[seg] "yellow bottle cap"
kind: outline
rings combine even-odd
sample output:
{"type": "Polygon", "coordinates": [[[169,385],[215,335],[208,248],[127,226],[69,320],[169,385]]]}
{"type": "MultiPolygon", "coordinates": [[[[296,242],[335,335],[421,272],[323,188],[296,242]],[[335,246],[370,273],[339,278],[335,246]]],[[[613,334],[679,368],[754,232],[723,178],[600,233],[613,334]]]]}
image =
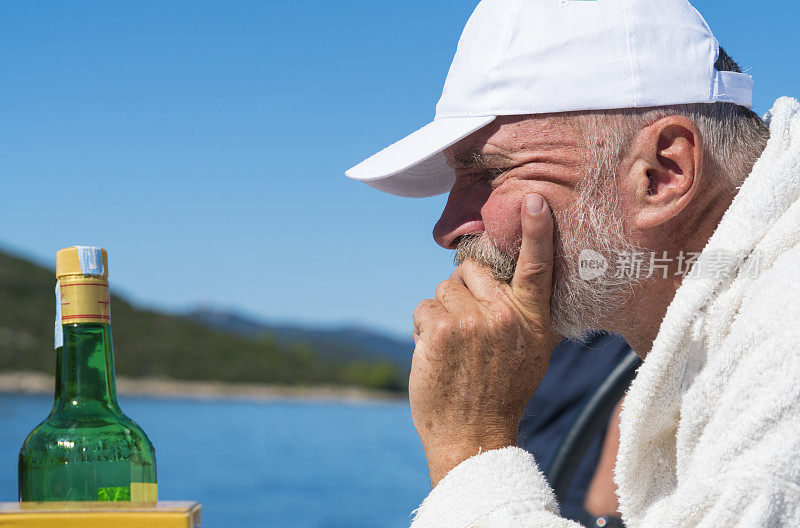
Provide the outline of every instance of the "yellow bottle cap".
{"type": "Polygon", "coordinates": [[[56,277],[59,278],[71,275],[75,275],[96,276],[106,278],[108,277],[108,259],[106,250],[98,247],[82,246],[74,246],[68,248],[62,249],[57,252],[56,261],[56,277]]]}

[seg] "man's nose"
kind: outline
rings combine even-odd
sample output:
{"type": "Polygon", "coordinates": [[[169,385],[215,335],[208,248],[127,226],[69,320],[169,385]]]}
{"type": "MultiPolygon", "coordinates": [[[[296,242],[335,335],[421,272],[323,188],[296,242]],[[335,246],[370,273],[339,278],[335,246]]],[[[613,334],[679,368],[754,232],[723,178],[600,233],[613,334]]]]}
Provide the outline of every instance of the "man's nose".
{"type": "Polygon", "coordinates": [[[456,237],[454,234],[454,230],[446,227],[446,223],[445,214],[443,214],[435,225],[433,231],[433,237],[437,244],[446,249],[455,249],[454,245],[456,237]]]}
{"type": "Polygon", "coordinates": [[[449,194],[447,202],[440,218],[433,229],[433,238],[440,246],[446,249],[456,249],[459,238],[466,235],[479,235],[483,233],[484,228],[482,211],[491,194],[492,190],[490,186],[480,184],[470,180],[462,180],[458,179],[449,194]]]}
{"type": "Polygon", "coordinates": [[[481,234],[484,228],[479,208],[473,210],[463,207],[463,201],[460,205],[457,200],[450,198],[440,218],[433,228],[433,237],[437,244],[446,249],[456,249],[459,238],[465,235],[470,235],[481,234]]]}

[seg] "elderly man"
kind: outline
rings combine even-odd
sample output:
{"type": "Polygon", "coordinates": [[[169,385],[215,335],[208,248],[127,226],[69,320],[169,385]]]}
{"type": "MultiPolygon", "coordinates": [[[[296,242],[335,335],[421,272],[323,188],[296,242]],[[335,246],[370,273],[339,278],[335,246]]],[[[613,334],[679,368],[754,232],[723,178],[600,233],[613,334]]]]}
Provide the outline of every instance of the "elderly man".
{"type": "Polygon", "coordinates": [[[411,197],[451,192],[433,236],[441,246],[456,250],[457,268],[414,313],[415,348],[409,389],[413,419],[425,450],[434,487],[415,515],[414,527],[577,527],[559,516],[559,508],[533,457],[514,445],[522,409],[547,368],[550,351],[560,336],[579,338],[589,329],[620,333],[644,361],[624,401],[615,477],[622,517],[629,527],[800,526],[800,355],[794,351],[800,332],[800,103],[781,97],[763,120],[751,111],[753,83],[722,50],[701,15],[684,0],[483,0],[466,25],[432,123],[347,172],[349,176],[388,192],[411,197]]]}

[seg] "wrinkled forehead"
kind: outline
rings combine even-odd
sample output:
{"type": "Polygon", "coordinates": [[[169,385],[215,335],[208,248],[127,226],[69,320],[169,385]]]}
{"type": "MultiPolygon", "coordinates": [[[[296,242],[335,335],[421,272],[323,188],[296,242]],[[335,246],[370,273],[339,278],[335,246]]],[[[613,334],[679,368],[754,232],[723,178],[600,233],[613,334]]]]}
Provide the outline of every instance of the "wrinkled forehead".
{"type": "Polygon", "coordinates": [[[552,151],[567,148],[581,148],[584,144],[584,139],[570,117],[550,114],[518,116],[500,116],[489,124],[444,150],[449,165],[455,169],[465,169],[493,167],[518,160],[520,156],[532,153],[552,151]]]}

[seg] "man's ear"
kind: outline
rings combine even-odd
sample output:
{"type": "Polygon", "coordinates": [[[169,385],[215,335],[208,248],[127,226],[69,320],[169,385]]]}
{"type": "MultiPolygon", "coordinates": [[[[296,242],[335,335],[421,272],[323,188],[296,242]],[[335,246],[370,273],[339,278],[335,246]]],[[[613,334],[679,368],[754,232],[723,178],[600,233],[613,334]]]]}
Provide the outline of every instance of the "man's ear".
{"type": "Polygon", "coordinates": [[[629,183],[634,193],[633,199],[636,212],[633,224],[639,229],[644,230],[662,225],[679,214],[689,203],[697,190],[702,174],[703,160],[703,148],[701,135],[698,128],[692,120],[684,116],[674,115],[663,118],[642,130],[634,143],[633,160],[629,177],[629,183]]]}

